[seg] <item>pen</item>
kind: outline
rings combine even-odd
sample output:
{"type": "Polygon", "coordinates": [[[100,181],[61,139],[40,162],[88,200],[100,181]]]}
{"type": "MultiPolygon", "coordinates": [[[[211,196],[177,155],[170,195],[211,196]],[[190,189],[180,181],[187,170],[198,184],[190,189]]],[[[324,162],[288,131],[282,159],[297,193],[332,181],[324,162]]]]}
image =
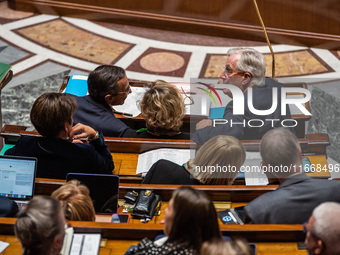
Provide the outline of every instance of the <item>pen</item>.
{"type": "Polygon", "coordinates": [[[133,114],[128,113],[120,112],[114,110],[114,113],[120,114],[124,116],[131,117],[133,117],[133,114]]]}
{"type": "Polygon", "coordinates": [[[157,220],[157,216],[159,216],[161,212],[161,207],[162,201],[160,200],[157,205],[155,210],[156,214],[155,212],[156,216],[155,217],[154,224],[155,224],[157,220]]]}
{"type": "Polygon", "coordinates": [[[228,212],[229,215],[235,223],[239,223],[238,222],[231,212],[228,212]]]}

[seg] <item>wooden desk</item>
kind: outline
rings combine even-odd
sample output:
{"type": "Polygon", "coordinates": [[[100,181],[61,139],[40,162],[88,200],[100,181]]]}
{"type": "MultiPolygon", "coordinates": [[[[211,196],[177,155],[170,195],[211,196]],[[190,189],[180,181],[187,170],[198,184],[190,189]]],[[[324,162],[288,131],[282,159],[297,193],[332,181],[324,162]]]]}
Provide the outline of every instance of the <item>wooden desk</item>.
{"type": "MultiPolygon", "coordinates": [[[[101,233],[102,237],[108,239],[106,246],[101,248],[99,254],[122,254],[127,250],[130,245],[137,244],[142,238],[146,237],[153,240],[158,234],[163,234],[164,225],[159,223],[163,218],[167,202],[162,202],[161,214],[156,220],[152,219],[149,223],[142,223],[137,219],[130,219],[129,223],[87,222],[70,222],[76,233],[101,233]]],[[[244,238],[250,242],[256,244],[258,248],[258,254],[285,254],[290,251],[293,254],[307,254],[306,251],[299,251],[297,248],[297,242],[302,242],[306,238],[301,225],[223,225],[219,219],[219,224],[223,235],[227,235],[233,238],[238,237],[244,238]]],[[[14,232],[13,226],[16,220],[15,218],[0,218],[0,240],[5,241],[10,243],[4,254],[20,254],[21,247],[17,239],[13,236],[14,232]]],[[[110,219],[110,215],[100,217],[104,218],[110,219]]],[[[240,205],[240,203],[235,203],[235,205],[240,205]]]]}
{"type": "MultiPolygon", "coordinates": [[[[118,240],[140,240],[145,237],[153,239],[159,234],[163,234],[164,224],[160,224],[157,220],[155,224],[153,220],[147,223],[142,223],[135,219],[134,222],[124,223],[89,222],[77,221],[71,221],[70,223],[76,233],[101,233],[103,238],[118,240]]],[[[223,234],[233,237],[241,236],[251,242],[299,242],[304,241],[305,237],[302,225],[296,224],[279,224],[258,225],[256,224],[234,225],[220,225],[220,228],[223,234]]],[[[17,218],[0,218],[0,235],[14,235],[14,225],[17,218]]]]}
{"type": "MultiPolygon", "coordinates": [[[[121,182],[132,183],[140,183],[142,179],[138,176],[135,175],[138,157],[139,154],[150,150],[162,148],[187,149],[197,149],[196,145],[192,140],[150,139],[118,138],[112,137],[105,137],[105,141],[112,154],[115,165],[114,173],[120,175],[121,179],[121,182]]],[[[330,176],[327,170],[328,169],[326,158],[326,148],[330,143],[329,138],[327,134],[309,134],[303,139],[299,139],[299,143],[303,154],[309,157],[312,164],[320,165],[321,169],[326,169],[326,171],[315,172],[308,174],[314,177],[324,177],[328,178],[330,176]],[[319,157],[315,157],[315,155],[320,155],[319,157]]],[[[41,136],[36,132],[26,131],[26,126],[5,125],[1,130],[0,135],[4,137],[6,144],[15,144],[18,139],[23,135],[41,136]]],[[[259,151],[260,140],[241,140],[241,142],[247,151],[259,151]]]]}
{"type": "MultiPolygon", "coordinates": [[[[193,141],[189,140],[163,139],[124,138],[110,137],[104,137],[106,143],[110,151],[114,153],[142,153],[151,150],[161,148],[192,149],[198,148],[197,146],[193,141]]],[[[299,143],[303,154],[308,155],[326,155],[326,147],[330,145],[330,141],[328,135],[323,133],[319,133],[317,134],[307,134],[305,138],[299,138],[299,143]]],[[[4,137],[6,144],[15,144],[22,135],[40,136],[38,132],[26,131],[26,126],[10,125],[6,125],[1,129],[0,136],[4,137]]],[[[259,151],[260,140],[240,140],[246,151],[259,151]]]]}
{"type": "MultiPolygon", "coordinates": [[[[280,243],[272,243],[274,242],[268,243],[262,242],[260,243],[255,243],[257,248],[257,255],[284,255],[288,254],[293,255],[307,255],[307,250],[298,250],[296,242],[280,243]]],[[[128,248],[132,245],[137,245],[140,240],[108,240],[105,247],[101,247],[99,250],[99,255],[121,255],[125,253],[128,248]]],[[[10,244],[8,248],[1,254],[5,255],[18,255],[22,254],[22,247],[20,243],[17,238],[13,235],[0,235],[0,240],[6,242],[10,244]]]]}
{"type": "MultiPolygon", "coordinates": [[[[129,182],[128,179],[124,179],[127,177],[130,177],[131,183],[133,179],[137,183],[142,181],[142,177],[136,176],[136,172],[138,160],[138,154],[128,153],[112,153],[113,161],[114,159],[115,165],[114,173],[122,177],[122,180],[129,182]]],[[[309,155],[306,156],[314,167],[315,171],[307,173],[308,176],[318,178],[330,178],[330,172],[329,172],[327,160],[325,155],[309,155]]]]}

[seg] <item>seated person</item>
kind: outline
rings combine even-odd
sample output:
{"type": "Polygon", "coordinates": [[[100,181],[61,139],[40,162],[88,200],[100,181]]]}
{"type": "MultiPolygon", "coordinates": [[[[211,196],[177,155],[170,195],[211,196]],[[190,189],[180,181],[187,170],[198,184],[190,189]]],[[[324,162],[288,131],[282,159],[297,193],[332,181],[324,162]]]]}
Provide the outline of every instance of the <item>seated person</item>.
{"type": "Polygon", "coordinates": [[[14,217],[18,211],[18,207],[16,203],[12,200],[9,199],[5,197],[0,196],[0,217],[14,217]]]}
{"type": "Polygon", "coordinates": [[[239,172],[245,160],[245,151],[239,140],[230,136],[219,135],[212,138],[199,149],[194,159],[181,166],[167,160],[160,160],[153,164],[144,179],[142,183],[155,184],[188,184],[223,185],[228,185],[232,184],[239,172]]]}
{"type": "Polygon", "coordinates": [[[30,136],[22,136],[15,146],[4,153],[7,155],[11,155],[35,157],[38,159],[37,172],[36,177],[45,178],[65,179],[68,172],[90,173],[112,173],[114,166],[111,154],[106,145],[101,131],[96,131],[90,127],[79,123],[72,128],[73,121],[72,116],[77,107],[75,99],[65,94],[57,93],[45,93],[38,98],[33,104],[30,115],[31,121],[35,128],[44,137],[30,136]],[[89,143],[83,143],[79,138],[87,138],[89,143]]]}
{"type": "Polygon", "coordinates": [[[309,252],[309,254],[313,255],[317,254],[324,255],[335,255],[340,254],[340,220],[339,216],[340,212],[340,204],[333,202],[325,202],[316,207],[313,211],[312,215],[309,219],[308,223],[304,223],[304,228],[306,235],[305,243],[309,252]]]}
{"type": "Polygon", "coordinates": [[[66,223],[64,213],[59,201],[50,197],[39,196],[35,197],[26,205],[20,210],[14,229],[16,236],[21,243],[23,248],[22,254],[29,255],[52,255],[59,254],[62,247],[65,233],[65,225],[66,223]]]}
{"type": "Polygon", "coordinates": [[[50,196],[60,201],[64,209],[65,219],[72,221],[95,221],[95,212],[89,189],[78,181],[76,180],[71,180],[64,185],[59,188],[52,193],[50,196]]]}
{"type": "Polygon", "coordinates": [[[261,140],[260,149],[262,160],[261,165],[270,182],[274,179],[280,183],[279,187],[274,191],[265,193],[252,201],[244,207],[245,223],[264,224],[301,224],[308,220],[311,215],[314,208],[324,202],[329,201],[340,202],[340,182],[334,180],[320,179],[308,177],[303,171],[303,166],[300,146],[298,140],[294,134],[288,129],[280,127],[271,130],[266,133],[261,140]]]}
{"type": "Polygon", "coordinates": [[[77,111],[73,114],[74,124],[81,123],[90,126],[96,130],[101,130],[104,136],[115,137],[121,137],[125,131],[129,129],[123,122],[115,117],[112,106],[117,105],[122,105],[127,97],[131,90],[125,71],[123,68],[116,66],[106,65],[99,66],[89,74],[87,82],[88,84],[88,95],[81,97],[79,97],[72,95],[77,101],[78,107],[77,111]]]}
{"type": "Polygon", "coordinates": [[[173,85],[161,80],[158,80],[149,84],[149,88],[145,93],[140,102],[141,114],[145,120],[147,129],[141,129],[136,132],[135,130],[128,130],[124,133],[123,137],[140,138],[148,138],[171,139],[190,139],[190,134],[184,134],[179,131],[182,125],[182,120],[185,114],[185,107],[183,98],[176,86],[173,85]]]}
{"type": "Polygon", "coordinates": [[[215,239],[211,241],[207,241],[202,244],[200,255],[249,255],[253,254],[251,253],[249,245],[244,241],[240,239],[237,239],[233,241],[226,241],[219,239],[215,239]]]}
{"type": "Polygon", "coordinates": [[[286,120],[285,125],[291,125],[291,131],[294,132],[294,123],[290,121],[291,117],[289,106],[286,106],[286,115],[281,114],[281,90],[283,85],[275,80],[265,76],[266,67],[264,55],[253,48],[230,48],[227,53],[227,58],[224,69],[219,78],[218,84],[232,85],[240,90],[244,95],[244,109],[243,114],[234,114],[235,109],[233,100],[238,100],[239,96],[233,97],[233,92],[227,87],[223,88],[223,93],[234,99],[229,102],[225,108],[223,117],[228,123],[213,125],[213,120],[207,119],[201,120],[196,126],[196,131],[193,135],[192,140],[201,145],[214,136],[219,135],[226,135],[233,136],[241,140],[248,140],[261,139],[266,132],[276,127],[281,127],[284,120],[286,120]],[[266,110],[271,109],[275,100],[278,106],[264,115],[254,112],[253,108],[260,110],[266,110]],[[277,97],[272,96],[275,88],[278,92],[277,97]],[[248,99],[252,95],[252,104],[248,99]],[[262,123],[260,126],[256,123],[262,123]]]}
{"type": "Polygon", "coordinates": [[[130,250],[125,254],[199,254],[202,242],[211,240],[215,238],[220,239],[222,238],[217,219],[217,214],[214,205],[208,196],[202,191],[194,189],[190,187],[181,187],[174,192],[165,211],[164,222],[164,231],[165,237],[154,242],[146,238],[141,241],[136,248],[130,250]]]}

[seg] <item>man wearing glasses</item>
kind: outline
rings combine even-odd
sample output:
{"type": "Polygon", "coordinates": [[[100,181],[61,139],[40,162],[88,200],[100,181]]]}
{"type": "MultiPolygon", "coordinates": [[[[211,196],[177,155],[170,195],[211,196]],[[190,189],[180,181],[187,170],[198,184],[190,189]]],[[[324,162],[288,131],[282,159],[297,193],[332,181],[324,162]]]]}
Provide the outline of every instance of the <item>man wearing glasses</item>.
{"type": "Polygon", "coordinates": [[[340,204],[333,202],[325,202],[315,208],[312,215],[309,219],[309,221],[303,224],[304,230],[306,234],[305,244],[309,252],[309,254],[314,255],[318,254],[323,255],[331,255],[340,254],[340,204]]]}
{"type": "Polygon", "coordinates": [[[74,124],[81,123],[92,127],[93,129],[102,131],[104,136],[117,137],[121,137],[126,130],[129,129],[123,122],[116,118],[112,109],[112,106],[117,105],[122,105],[127,97],[131,90],[125,71],[123,68],[117,66],[107,65],[101,65],[90,73],[87,81],[88,83],[88,95],[82,97],[72,96],[76,98],[78,106],[77,110],[73,117],[74,124]]]}
{"type": "MultiPolygon", "coordinates": [[[[226,106],[223,118],[229,122],[227,123],[213,125],[212,120],[205,119],[199,122],[196,126],[196,132],[192,138],[197,144],[202,144],[211,138],[217,135],[229,135],[241,139],[247,140],[260,139],[270,129],[281,126],[281,121],[285,119],[291,119],[289,108],[286,108],[286,115],[281,115],[281,89],[282,85],[274,80],[265,76],[265,59],[263,55],[254,49],[250,48],[232,48],[227,53],[228,57],[223,71],[219,78],[218,84],[226,84],[233,85],[240,89],[244,95],[244,115],[237,115],[233,114],[233,100],[226,106]],[[273,88],[278,88],[277,103],[276,111],[268,115],[256,115],[249,110],[248,101],[248,90],[250,87],[253,91],[253,105],[256,110],[266,110],[271,109],[273,101],[273,88]]],[[[233,98],[231,91],[225,87],[222,92],[232,98],[233,98]]]]}

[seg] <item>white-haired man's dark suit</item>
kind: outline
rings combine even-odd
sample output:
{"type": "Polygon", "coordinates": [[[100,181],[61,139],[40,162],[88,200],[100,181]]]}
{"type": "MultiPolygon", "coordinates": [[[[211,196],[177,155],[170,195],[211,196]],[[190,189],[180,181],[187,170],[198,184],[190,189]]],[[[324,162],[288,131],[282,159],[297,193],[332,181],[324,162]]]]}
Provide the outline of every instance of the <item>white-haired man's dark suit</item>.
{"type": "Polygon", "coordinates": [[[257,224],[301,224],[307,221],[312,214],[314,208],[324,202],[329,201],[340,202],[340,182],[321,179],[310,178],[305,173],[300,173],[286,178],[275,191],[264,194],[247,204],[244,208],[246,222],[257,224]]]}

